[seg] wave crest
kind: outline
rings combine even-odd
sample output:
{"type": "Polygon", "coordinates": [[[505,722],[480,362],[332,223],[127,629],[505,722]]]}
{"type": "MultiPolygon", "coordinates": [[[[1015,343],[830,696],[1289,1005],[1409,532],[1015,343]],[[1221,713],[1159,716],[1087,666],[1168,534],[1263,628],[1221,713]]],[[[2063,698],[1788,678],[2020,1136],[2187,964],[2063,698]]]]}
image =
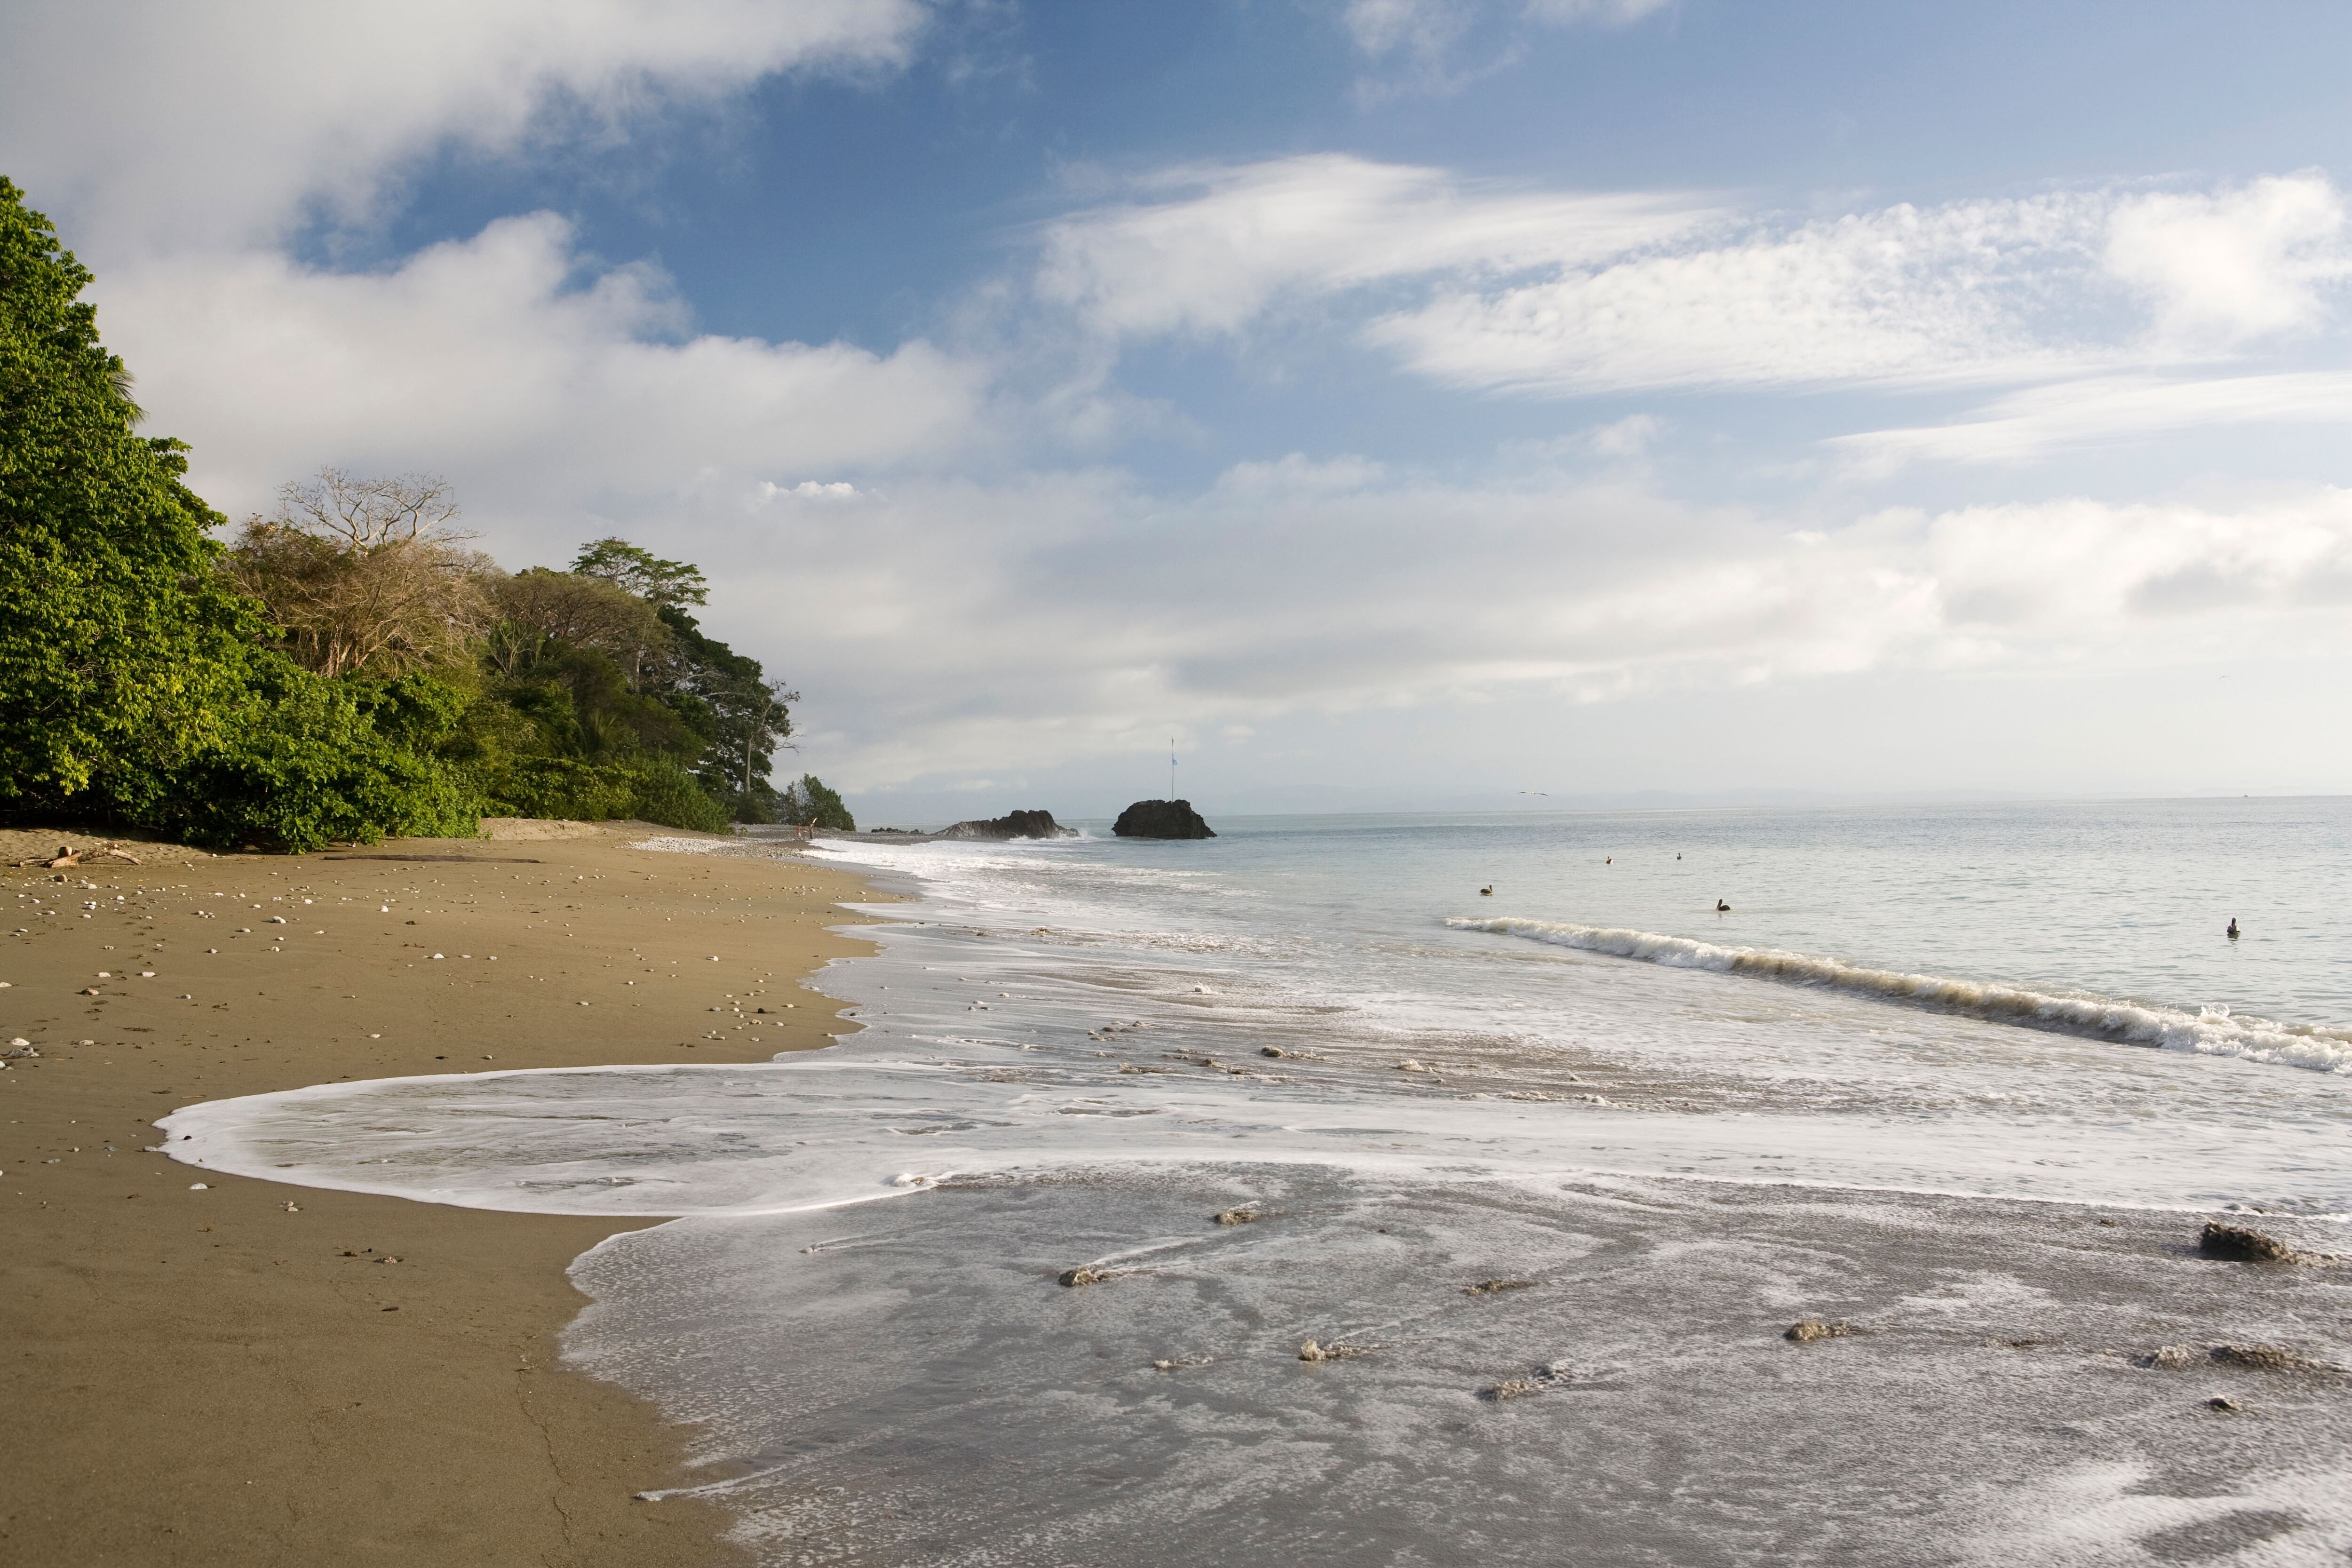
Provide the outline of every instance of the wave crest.
{"type": "Polygon", "coordinates": [[[1669,966],[1695,968],[1837,991],[1877,1000],[2087,1037],[2352,1075],[2352,1033],[2231,1016],[2226,1008],[2206,1008],[2195,1013],[2109,998],[2058,996],[2011,985],[1868,968],[1804,953],[1721,945],[1661,933],[1510,917],[1449,917],[1444,923],[1452,929],[1485,931],[1669,966]]]}

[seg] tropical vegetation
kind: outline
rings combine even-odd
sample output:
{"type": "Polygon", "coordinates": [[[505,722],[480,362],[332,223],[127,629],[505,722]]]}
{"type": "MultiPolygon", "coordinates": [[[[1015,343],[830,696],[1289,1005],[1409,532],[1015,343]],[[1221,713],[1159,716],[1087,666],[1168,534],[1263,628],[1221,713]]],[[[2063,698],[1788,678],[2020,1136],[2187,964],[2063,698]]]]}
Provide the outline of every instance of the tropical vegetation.
{"type": "Polygon", "coordinates": [[[854,826],[837,795],[810,774],[778,788],[771,780],[774,752],[790,744],[792,690],[702,629],[690,611],[708,598],[702,573],[614,536],[584,543],[567,570],[501,571],[458,526],[455,495],[431,476],[363,477],[333,468],[280,489],[276,508],[236,530],[188,487],[184,444],[142,435],[131,372],[100,342],[84,269],[15,184],[0,177],[0,819],[133,825],[205,844],[298,849],[397,834],[474,834],[480,815],[632,818],[708,831],[738,820],[854,826]]]}

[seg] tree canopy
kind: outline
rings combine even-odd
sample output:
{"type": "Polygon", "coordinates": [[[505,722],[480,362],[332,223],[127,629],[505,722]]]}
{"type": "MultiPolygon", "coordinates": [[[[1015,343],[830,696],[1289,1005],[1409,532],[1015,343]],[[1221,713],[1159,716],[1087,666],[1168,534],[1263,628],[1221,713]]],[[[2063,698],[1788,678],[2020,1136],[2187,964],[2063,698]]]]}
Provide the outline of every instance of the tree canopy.
{"type": "Polygon", "coordinates": [[[585,544],[572,563],[572,572],[605,580],[666,610],[707,602],[708,586],[699,569],[691,563],[660,559],[623,539],[608,536],[585,544]]]}
{"type": "Polygon", "coordinates": [[[182,443],[138,436],[128,371],[100,342],[94,308],[78,298],[91,279],[13,183],[0,177],[0,802],[14,809],[59,805],[92,792],[143,793],[133,774],[190,757],[223,741],[264,626],[258,612],[215,571],[220,551],[205,531],[223,521],[185,486],[182,443]]]}

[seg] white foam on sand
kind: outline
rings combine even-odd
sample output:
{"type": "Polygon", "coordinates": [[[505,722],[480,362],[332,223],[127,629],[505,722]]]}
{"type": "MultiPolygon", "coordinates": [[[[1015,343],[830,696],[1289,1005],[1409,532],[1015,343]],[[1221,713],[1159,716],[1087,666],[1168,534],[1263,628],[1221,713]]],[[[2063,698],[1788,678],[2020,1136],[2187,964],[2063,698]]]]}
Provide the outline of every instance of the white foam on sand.
{"type": "Polygon", "coordinates": [[[2352,1173],[2341,1171],[2339,1131],[2323,1124],[2279,1124],[2259,1142],[2194,1123],[2039,1116],[2003,1121],[1865,1114],[1643,1111],[1583,1100],[1513,1100],[1391,1071],[1300,1079],[1266,1068],[1165,1068],[1140,1044],[1127,1054],[972,1040],[925,1060],[853,1045],[761,1064],[533,1070],[339,1083],[186,1107],[160,1122],[173,1158],[210,1170],[478,1207],[604,1215],[744,1214],[815,1208],[897,1194],[952,1176],[1017,1170],[1248,1162],[1327,1165],[1438,1181],[1612,1173],[2197,1209],[2289,1189],[2305,1209],[2352,1211],[2352,1173]]]}

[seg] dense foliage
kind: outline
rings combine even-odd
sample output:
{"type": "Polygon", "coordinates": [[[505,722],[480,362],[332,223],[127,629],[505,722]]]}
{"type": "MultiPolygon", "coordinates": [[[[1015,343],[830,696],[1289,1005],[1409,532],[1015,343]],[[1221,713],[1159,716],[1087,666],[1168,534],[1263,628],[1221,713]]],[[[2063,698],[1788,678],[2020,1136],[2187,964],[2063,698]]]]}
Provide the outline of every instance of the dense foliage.
{"type": "Polygon", "coordinates": [[[275,514],[248,521],[232,547],[209,535],[226,521],[186,488],[183,444],[139,436],[128,371],[100,342],[93,308],[78,299],[90,279],[16,185],[0,178],[0,818],[76,817],[157,828],[207,844],[303,847],[393,834],[467,834],[480,814],[646,820],[708,830],[735,820],[849,822],[837,796],[812,777],[780,793],[769,782],[773,751],[790,737],[790,693],[752,660],[704,634],[685,607],[707,597],[700,571],[609,536],[584,545],[572,571],[507,574],[466,545],[446,486],[425,476],[372,480],[333,469],[284,489],[275,514]]]}
{"type": "Polygon", "coordinates": [[[788,823],[847,832],[855,831],[855,821],[839,795],[813,774],[805,774],[781,793],[782,820],[788,823]]]}

